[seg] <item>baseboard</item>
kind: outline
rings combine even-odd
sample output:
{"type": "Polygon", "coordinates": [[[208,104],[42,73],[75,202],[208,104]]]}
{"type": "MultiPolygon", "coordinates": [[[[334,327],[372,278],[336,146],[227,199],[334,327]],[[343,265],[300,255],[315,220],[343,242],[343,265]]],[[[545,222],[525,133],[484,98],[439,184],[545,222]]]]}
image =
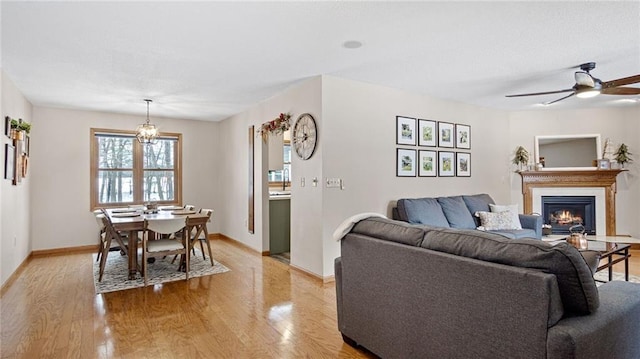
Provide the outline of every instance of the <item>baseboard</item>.
{"type": "Polygon", "coordinates": [[[73,253],[78,253],[97,252],[99,247],[98,245],[87,245],[83,246],[71,247],[39,250],[32,251],[31,255],[34,257],[38,257],[56,255],[61,255],[73,253]]]}
{"type": "Polygon", "coordinates": [[[2,297],[8,289],[19,276],[30,261],[32,257],[33,253],[33,252],[28,255],[7,280],[2,286],[0,289],[0,297],[2,297]]]}
{"type": "Polygon", "coordinates": [[[290,267],[296,271],[306,275],[310,277],[315,280],[321,281],[322,283],[326,283],[335,282],[335,276],[331,275],[331,276],[324,277],[311,272],[307,270],[289,263],[290,267]]]}

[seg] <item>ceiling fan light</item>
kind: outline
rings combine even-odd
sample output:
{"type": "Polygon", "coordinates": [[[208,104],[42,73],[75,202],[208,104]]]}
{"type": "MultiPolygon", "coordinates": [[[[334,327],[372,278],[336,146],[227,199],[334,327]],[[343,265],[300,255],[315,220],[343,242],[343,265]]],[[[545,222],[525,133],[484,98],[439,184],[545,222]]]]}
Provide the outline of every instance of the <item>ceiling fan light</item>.
{"type": "Polygon", "coordinates": [[[599,95],[600,94],[600,90],[598,89],[590,89],[592,90],[581,91],[576,94],[577,97],[580,98],[591,98],[599,95]]]}

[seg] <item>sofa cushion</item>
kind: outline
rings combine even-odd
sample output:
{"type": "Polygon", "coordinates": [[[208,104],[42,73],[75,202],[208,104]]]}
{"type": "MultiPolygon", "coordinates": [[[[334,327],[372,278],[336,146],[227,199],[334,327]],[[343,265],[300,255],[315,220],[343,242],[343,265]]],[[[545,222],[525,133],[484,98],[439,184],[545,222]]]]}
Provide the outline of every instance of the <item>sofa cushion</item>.
{"type": "Polygon", "coordinates": [[[480,211],[475,214],[480,218],[481,224],[477,229],[484,230],[510,230],[521,229],[520,225],[516,226],[513,222],[513,218],[512,214],[508,211],[500,212],[488,212],[480,211]]]}
{"type": "Polygon", "coordinates": [[[424,227],[422,226],[412,225],[405,222],[394,221],[384,218],[369,218],[355,224],[350,233],[360,234],[376,238],[405,244],[413,246],[419,246],[423,239],[424,235],[424,227]]]}
{"type": "MultiPolygon", "coordinates": [[[[468,209],[471,214],[475,214],[476,212],[481,211],[489,212],[490,210],[489,204],[494,204],[493,199],[487,194],[478,194],[474,195],[463,195],[462,197],[468,209]]],[[[475,227],[480,226],[480,222],[479,218],[475,217],[474,216],[474,220],[477,226],[475,227]]]]}
{"type": "Polygon", "coordinates": [[[514,240],[495,234],[485,232],[469,230],[436,228],[427,228],[421,246],[425,248],[476,259],[508,265],[539,270],[556,276],[561,297],[565,311],[569,313],[582,314],[588,314],[593,312],[599,307],[599,298],[597,288],[589,268],[583,257],[576,248],[566,243],[553,245],[534,239],[524,239],[514,240]]]}
{"type": "Polygon", "coordinates": [[[453,228],[472,229],[476,228],[475,222],[464,201],[462,196],[454,196],[452,197],[441,197],[437,199],[448,222],[450,227],[453,228]]]}
{"type": "Polygon", "coordinates": [[[519,217],[519,212],[517,204],[509,205],[503,205],[489,204],[491,212],[505,212],[505,211],[510,213],[512,217],[511,221],[514,229],[522,229],[519,217]]]}
{"type": "Polygon", "coordinates": [[[449,224],[438,201],[434,198],[420,198],[416,199],[400,199],[397,203],[398,212],[400,219],[407,222],[428,225],[436,227],[449,227],[449,224]]]}
{"type": "Polygon", "coordinates": [[[498,230],[486,231],[488,232],[501,235],[506,237],[509,238],[516,239],[527,238],[536,239],[537,241],[537,236],[535,231],[531,229],[523,229],[519,230],[498,230]]]}

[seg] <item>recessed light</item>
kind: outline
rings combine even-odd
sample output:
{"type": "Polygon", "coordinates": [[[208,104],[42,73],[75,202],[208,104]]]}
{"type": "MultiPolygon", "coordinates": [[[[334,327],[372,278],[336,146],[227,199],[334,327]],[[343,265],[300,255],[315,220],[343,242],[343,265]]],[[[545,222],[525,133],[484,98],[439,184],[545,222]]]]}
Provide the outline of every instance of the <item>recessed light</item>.
{"type": "Polygon", "coordinates": [[[362,46],[362,42],[354,40],[350,40],[343,43],[343,47],[349,49],[356,49],[361,47],[362,46]]]}

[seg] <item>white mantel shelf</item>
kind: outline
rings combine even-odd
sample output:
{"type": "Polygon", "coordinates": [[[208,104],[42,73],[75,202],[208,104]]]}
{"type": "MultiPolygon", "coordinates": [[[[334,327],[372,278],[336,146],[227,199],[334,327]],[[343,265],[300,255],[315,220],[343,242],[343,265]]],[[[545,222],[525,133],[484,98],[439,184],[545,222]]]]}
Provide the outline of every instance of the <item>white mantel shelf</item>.
{"type": "Polygon", "coordinates": [[[605,192],[606,228],[606,235],[611,236],[616,236],[615,205],[616,183],[616,178],[618,174],[627,170],[619,169],[599,170],[554,170],[532,171],[518,171],[522,178],[523,208],[525,213],[532,213],[533,196],[532,189],[537,188],[578,187],[581,188],[604,188],[605,192]]]}

